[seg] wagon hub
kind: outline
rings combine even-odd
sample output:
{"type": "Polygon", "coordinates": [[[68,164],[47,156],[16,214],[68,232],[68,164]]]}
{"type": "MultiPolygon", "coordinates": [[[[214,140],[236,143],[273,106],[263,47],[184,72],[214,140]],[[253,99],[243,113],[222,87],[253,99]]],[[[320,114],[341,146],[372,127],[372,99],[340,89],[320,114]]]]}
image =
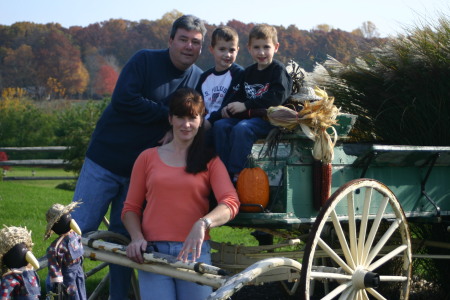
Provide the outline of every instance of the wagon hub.
{"type": "Polygon", "coordinates": [[[380,278],[379,274],[362,269],[357,268],[352,277],[353,284],[356,288],[360,289],[371,288],[376,288],[378,287],[380,282],[380,278]]]}

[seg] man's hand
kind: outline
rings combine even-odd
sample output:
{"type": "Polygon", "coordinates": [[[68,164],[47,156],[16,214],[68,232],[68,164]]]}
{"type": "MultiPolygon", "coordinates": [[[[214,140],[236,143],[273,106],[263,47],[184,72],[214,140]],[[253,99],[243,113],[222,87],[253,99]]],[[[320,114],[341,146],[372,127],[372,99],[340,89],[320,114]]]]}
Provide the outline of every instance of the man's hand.
{"type": "Polygon", "coordinates": [[[170,131],[167,131],[165,135],[164,134],[163,138],[158,141],[161,145],[164,145],[172,141],[173,137],[173,133],[172,130],[168,130],[170,131]]]}

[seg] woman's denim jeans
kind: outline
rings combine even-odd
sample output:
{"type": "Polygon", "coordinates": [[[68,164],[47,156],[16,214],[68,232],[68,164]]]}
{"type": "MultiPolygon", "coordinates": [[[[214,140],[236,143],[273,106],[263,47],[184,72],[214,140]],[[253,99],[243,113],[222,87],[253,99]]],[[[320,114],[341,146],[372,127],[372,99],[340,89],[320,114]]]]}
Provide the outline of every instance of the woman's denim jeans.
{"type": "MultiPolygon", "coordinates": [[[[205,300],[212,292],[212,287],[201,285],[196,283],[178,279],[171,277],[148,272],[144,271],[138,270],[139,281],[141,300],[205,300]]],[[[171,255],[177,257],[183,245],[183,242],[154,242],[158,252],[171,255]]],[[[200,257],[197,261],[211,264],[210,245],[208,241],[204,241],[200,257]]]]}

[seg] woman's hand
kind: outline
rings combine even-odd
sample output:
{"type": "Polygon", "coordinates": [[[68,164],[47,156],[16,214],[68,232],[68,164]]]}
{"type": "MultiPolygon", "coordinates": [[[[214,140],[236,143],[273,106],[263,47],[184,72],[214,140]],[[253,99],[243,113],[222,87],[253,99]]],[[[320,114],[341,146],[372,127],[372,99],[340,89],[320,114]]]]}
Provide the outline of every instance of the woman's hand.
{"type": "Polygon", "coordinates": [[[127,246],[126,251],[127,257],[134,261],[135,262],[142,264],[144,261],[142,253],[146,251],[147,246],[147,242],[146,240],[142,238],[143,239],[132,240],[130,244],[127,246]]]}
{"type": "Polygon", "coordinates": [[[192,253],[192,261],[196,261],[200,257],[201,253],[201,247],[203,243],[205,235],[206,228],[204,222],[200,220],[196,221],[188,235],[178,256],[177,259],[181,260],[186,263],[188,260],[189,253],[192,253]]]}

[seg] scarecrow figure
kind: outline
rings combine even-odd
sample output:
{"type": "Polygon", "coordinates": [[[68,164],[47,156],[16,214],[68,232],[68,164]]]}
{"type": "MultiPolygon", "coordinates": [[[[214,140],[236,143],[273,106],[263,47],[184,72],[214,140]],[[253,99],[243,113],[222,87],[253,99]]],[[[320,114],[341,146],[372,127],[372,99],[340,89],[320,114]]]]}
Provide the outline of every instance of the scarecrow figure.
{"type": "Polygon", "coordinates": [[[1,300],[16,299],[39,299],[41,289],[39,278],[35,270],[39,269],[39,263],[31,251],[33,245],[30,232],[25,228],[19,227],[5,227],[0,230],[0,256],[1,284],[0,296],[1,300]]]}
{"type": "Polygon", "coordinates": [[[71,216],[70,213],[80,202],[73,202],[66,206],[59,204],[55,204],[46,212],[47,227],[44,239],[48,239],[53,231],[60,236],[53,241],[47,249],[48,269],[48,275],[46,283],[47,291],[51,298],[62,299],[80,300],[87,299],[85,285],[85,277],[82,266],[84,253],[81,241],[81,231],[76,222],[71,216]]]}

